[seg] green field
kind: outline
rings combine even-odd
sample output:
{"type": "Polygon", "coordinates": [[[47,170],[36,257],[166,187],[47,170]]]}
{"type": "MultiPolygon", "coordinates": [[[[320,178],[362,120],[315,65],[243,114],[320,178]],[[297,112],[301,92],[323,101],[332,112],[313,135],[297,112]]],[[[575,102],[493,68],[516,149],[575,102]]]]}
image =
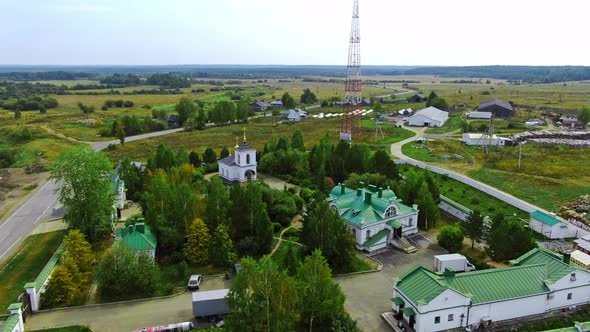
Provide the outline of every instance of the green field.
{"type": "Polygon", "coordinates": [[[0,313],[4,313],[9,305],[17,301],[17,297],[24,291],[24,285],[29,282],[33,282],[37,276],[62,242],[64,232],[59,231],[43,234],[33,235],[24,240],[18,253],[14,256],[0,268],[0,308],[0,313]]]}
{"type": "Polygon", "coordinates": [[[522,156],[520,170],[518,165],[519,148],[510,146],[502,147],[492,147],[488,156],[478,147],[467,146],[456,140],[430,140],[425,144],[410,142],[402,146],[402,152],[412,158],[455,170],[466,174],[471,177],[550,211],[557,211],[563,203],[577,199],[581,195],[590,193],[590,147],[581,148],[562,145],[552,145],[528,144],[522,145],[522,156]],[[444,160],[441,156],[460,154],[466,159],[456,159],[444,160]],[[470,159],[473,163],[469,164],[470,159]]]}
{"type": "Polygon", "coordinates": [[[93,331],[89,328],[84,326],[69,326],[71,327],[54,328],[50,329],[38,330],[32,331],[35,332],[91,332],[93,331]]]}
{"type": "Polygon", "coordinates": [[[431,128],[427,129],[426,133],[431,134],[443,134],[452,132],[461,129],[464,122],[463,114],[461,113],[454,112],[449,114],[449,118],[445,124],[441,127],[431,128]]]}

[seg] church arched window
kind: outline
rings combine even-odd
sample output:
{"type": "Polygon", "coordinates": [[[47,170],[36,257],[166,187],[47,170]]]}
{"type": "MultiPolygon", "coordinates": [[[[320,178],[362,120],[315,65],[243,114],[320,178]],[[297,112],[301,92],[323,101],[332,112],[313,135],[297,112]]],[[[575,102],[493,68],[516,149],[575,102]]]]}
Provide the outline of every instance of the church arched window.
{"type": "Polygon", "coordinates": [[[367,230],[366,233],[366,239],[369,239],[371,236],[371,230],[367,230]]]}
{"type": "Polygon", "coordinates": [[[238,164],[241,164],[241,156],[242,155],[238,154],[238,164]]]}
{"type": "Polygon", "coordinates": [[[247,154],[246,157],[246,164],[250,164],[250,154],[247,154]]]}

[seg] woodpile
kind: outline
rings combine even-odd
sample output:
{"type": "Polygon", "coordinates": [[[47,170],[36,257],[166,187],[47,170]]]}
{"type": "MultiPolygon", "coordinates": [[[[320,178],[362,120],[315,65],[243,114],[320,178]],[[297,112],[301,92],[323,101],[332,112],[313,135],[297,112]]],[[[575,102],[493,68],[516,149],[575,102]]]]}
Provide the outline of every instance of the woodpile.
{"type": "Polygon", "coordinates": [[[582,222],[590,226],[590,195],[584,195],[574,202],[570,202],[561,207],[560,213],[564,218],[568,219],[574,219],[582,222]]]}
{"type": "Polygon", "coordinates": [[[519,143],[527,141],[543,144],[558,144],[576,146],[580,147],[585,146],[590,146],[590,131],[538,131],[534,132],[529,131],[513,135],[511,138],[514,142],[519,143]]]}

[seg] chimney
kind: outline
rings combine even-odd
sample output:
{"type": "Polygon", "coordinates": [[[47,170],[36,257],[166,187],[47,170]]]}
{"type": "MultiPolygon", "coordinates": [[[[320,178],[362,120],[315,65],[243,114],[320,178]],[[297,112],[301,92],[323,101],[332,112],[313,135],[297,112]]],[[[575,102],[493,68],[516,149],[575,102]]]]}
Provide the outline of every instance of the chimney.
{"type": "Polygon", "coordinates": [[[449,268],[445,268],[443,275],[446,278],[454,277],[455,275],[455,271],[453,269],[449,268]]]}
{"type": "Polygon", "coordinates": [[[362,189],[359,187],[357,190],[357,195],[359,198],[362,194],[362,189]]]}
{"type": "Polygon", "coordinates": [[[570,263],[571,254],[568,252],[564,252],[563,255],[563,262],[569,265],[570,263]]]}
{"type": "Polygon", "coordinates": [[[343,195],[345,194],[345,187],[344,183],[341,183],[340,185],[341,189],[340,194],[343,195]]]}
{"type": "Polygon", "coordinates": [[[372,201],[372,193],[370,192],[365,192],[365,203],[371,205],[372,201]]]}
{"type": "Polygon", "coordinates": [[[372,192],[376,192],[377,190],[376,186],[374,185],[368,185],[368,189],[372,192]]]}
{"type": "Polygon", "coordinates": [[[364,187],[365,183],[363,182],[359,182],[358,184],[358,188],[363,189],[364,189],[364,187]]]}
{"type": "Polygon", "coordinates": [[[378,197],[381,198],[382,198],[383,194],[383,188],[380,187],[378,190],[378,197]]]}
{"type": "Polygon", "coordinates": [[[140,233],[144,234],[145,232],[145,224],[143,223],[137,223],[135,226],[136,230],[140,233]]]}

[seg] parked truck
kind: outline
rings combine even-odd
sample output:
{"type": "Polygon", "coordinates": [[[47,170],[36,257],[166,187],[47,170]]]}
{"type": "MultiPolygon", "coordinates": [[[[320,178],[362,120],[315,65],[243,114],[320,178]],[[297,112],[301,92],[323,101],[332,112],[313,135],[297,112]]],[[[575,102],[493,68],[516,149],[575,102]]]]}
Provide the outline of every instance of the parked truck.
{"type": "Polygon", "coordinates": [[[219,290],[192,292],[192,299],[193,313],[196,318],[220,318],[231,312],[227,303],[227,296],[230,289],[221,289],[219,290]]]}
{"type": "Polygon", "coordinates": [[[464,255],[456,254],[434,255],[434,271],[439,272],[444,272],[448,268],[456,272],[462,272],[475,271],[476,269],[473,264],[470,263],[464,255]]]}

